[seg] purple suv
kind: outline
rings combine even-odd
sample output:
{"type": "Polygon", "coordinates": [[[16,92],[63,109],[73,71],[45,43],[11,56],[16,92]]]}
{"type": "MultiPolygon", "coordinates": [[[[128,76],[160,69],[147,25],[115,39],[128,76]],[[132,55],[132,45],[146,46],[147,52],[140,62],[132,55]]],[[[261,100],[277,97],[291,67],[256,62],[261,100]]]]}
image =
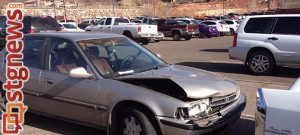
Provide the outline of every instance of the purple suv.
{"type": "Polygon", "coordinates": [[[199,37],[201,37],[205,36],[209,38],[218,36],[218,31],[216,27],[214,26],[209,26],[203,23],[200,23],[199,25],[199,29],[200,33],[199,37]]]}

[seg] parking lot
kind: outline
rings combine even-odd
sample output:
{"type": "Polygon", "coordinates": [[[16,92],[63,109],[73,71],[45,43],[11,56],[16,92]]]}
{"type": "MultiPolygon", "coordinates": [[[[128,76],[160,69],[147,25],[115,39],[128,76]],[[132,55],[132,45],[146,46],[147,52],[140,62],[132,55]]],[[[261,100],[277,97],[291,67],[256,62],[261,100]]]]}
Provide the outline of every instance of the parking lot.
{"type": "MultiPolygon", "coordinates": [[[[241,88],[241,91],[247,96],[247,105],[241,117],[233,127],[224,134],[237,135],[254,135],[254,117],[255,113],[256,91],[259,87],[279,89],[287,89],[296,78],[299,77],[300,68],[295,68],[281,67],[277,69],[270,76],[256,76],[250,75],[245,67],[244,67],[242,62],[234,60],[230,60],[228,56],[228,49],[232,43],[232,36],[224,36],[226,37],[206,38],[194,38],[189,41],[174,41],[170,38],[166,38],[165,40],[158,43],[152,43],[144,46],[156,54],[161,54],[162,59],[171,64],[176,64],[188,66],[205,70],[221,74],[236,81],[241,88]]],[[[24,130],[21,134],[28,135],[39,134],[66,134],[70,135],[83,134],[106,134],[101,131],[91,128],[57,120],[33,114],[27,114],[24,130]]]]}

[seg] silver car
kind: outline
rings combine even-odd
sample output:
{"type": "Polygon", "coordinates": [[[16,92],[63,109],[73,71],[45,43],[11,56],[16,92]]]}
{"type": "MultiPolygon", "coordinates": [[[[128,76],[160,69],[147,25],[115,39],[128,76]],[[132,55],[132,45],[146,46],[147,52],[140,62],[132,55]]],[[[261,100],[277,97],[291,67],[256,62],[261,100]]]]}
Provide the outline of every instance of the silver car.
{"type": "MultiPolygon", "coordinates": [[[[112,34],[96,33],[44,33],[25,35],[24,40],[25,47],[23,51],[24,57],[23,61],[25,66],[29,68],[31,74],[29,80],[25,85],[23,91],[25,95],[25,104],[29,106],[29,111],[40,114],[89,126],[98,128],[107,131],[107,134],[124,134],[128,135],[147,134],[183,135],[209,133],[221,132],[239,118],[246,105],[246,99],[244,95],[240,93],[240,88],[235,82],[229,79],[213,73],[188,67],[168,64],[146,49],[129,39],[121,35],[112,34]]],[[[7,53],[4,49],[0,54],[0,80],[3,84],[6,80],[5,75],[5,63],[4,58],[7,53]]],[[[5,100],[3,90],[1,90],[2,99],[0,101],[5,100]]],[[[2,102],[1,112],[6,111],[3,107],[5,104],[2,102]]]]}
{"type": "Polygon", "coordinates": [[[239,60],[245,63],[251,73],[257,75],[263,75],[271,73],[273,69],[277,66],[291,66],[300,67],[300,48],[299,44],[300,40],[299,36],[300,34],[300,14],[283,14],[281,15],[270,15],[248,16],[241,22],[238,29],[235,34],[233,42],[233,46],[229,50],[229,54],[230,58],[239,60]]]}

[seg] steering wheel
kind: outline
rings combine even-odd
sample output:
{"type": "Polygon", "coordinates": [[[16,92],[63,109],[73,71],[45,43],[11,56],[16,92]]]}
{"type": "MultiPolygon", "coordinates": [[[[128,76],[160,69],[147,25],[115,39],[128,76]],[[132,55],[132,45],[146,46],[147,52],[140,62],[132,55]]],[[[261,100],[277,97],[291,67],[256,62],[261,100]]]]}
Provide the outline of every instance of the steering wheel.
{"type": "Polygon", "coordinates": [[[137,58],[136,57],[135,55],[128,55],[128,56],[124,58],[125,59],[121,62],[120,67],[120,69],[124,69],[127,63],[132,60],[137,58]]]}

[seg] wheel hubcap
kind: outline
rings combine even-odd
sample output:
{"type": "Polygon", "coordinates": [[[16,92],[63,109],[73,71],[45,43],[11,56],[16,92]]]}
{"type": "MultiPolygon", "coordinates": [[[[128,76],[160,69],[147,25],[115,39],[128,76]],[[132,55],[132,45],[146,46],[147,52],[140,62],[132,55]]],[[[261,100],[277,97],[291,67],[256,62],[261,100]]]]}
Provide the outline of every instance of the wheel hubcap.
{"type": "Polygon", "coordinates": [[[126,118],[125,119],[123,123],[123,134],[126,135],[142,135],[142,129],[140,124],[139,123],[134,117],[130,116],[126,118]]]}
{"type": "Polygon", "coordinates": [[[179,39],[179,35],[177,34],[175,34],[174,37],[177,41],[179,39]]]}
{"type": "Polygon", "coordinates": [[[258,55],[254,57],[251,62],[251,69],[255,72],[264,72],[269,68],[270,64],[269,59],[266,57],[262,55],[258,55]]]}

